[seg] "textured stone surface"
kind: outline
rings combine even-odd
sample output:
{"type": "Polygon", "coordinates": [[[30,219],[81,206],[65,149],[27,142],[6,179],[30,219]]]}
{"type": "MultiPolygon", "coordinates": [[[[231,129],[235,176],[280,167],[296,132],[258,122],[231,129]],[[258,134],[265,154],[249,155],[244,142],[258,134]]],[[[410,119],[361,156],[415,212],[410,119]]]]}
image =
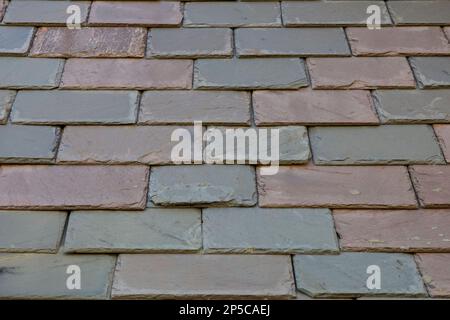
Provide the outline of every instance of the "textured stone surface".
{"type": "Polygon", "coordinates": [[[420,87],[423,88],[450,87],[450,57],[414,57],[409,60],[414,73],[420,87]]]}
{"type": "Polygon", "coordinates": [[[26,58],[4,57],[0,57],[0,70],[3,70],[0,74],[0,88],[7,88],[20,89],[24,88],[31,89],[36,88],[45,89],[49,89],[57,87],[59,83],[64,64],[64,60],[60,59],[40,59],[26,58]]]}
{"type": "Polygon", "coordinates": [[[450,163],[450,125],[434,125],[434,129],[436,134],[438,138],[442,149],[447,162],[450,163]]]}
{"type": "Polygon", "coordinates": [[[180,9],[180,2],[176,1],[151,1],[147,2],[143,1],[126,1],[122,2],[114,1],[95,1],[92,5],[89,20],[89,24],[102,25],[132,25],[155,26],[175,26],[180,24],[182,20],[182,15],[180,9]]]}
{"type": "Polygon", "coordinates": [[[0,274],[0,283],[2,284],[0,292],[0,298],[33,299],[104,299],[108,298],[108,293],[116,259],[114,256],[104,255],[73,255],[51,254],[0,254],[0,267],[2,271],[0,274]],[[65,284],[70,274],[67,274],[67,268],[72,265],[76,265],[80,267],[81,273],[81,290],[69,290],[65,284]]]}
{"type": "Polygon", "coordinates": [[[308,56],[312,55],[319,56],[343,56],[350,55],[350,50],[348,46],[344,31],[342,28],[265,28],[258,28],[254,29],[246,28],[242,28],[235,31],[236,51],[239,56],[308,56]]]}
{"type": "Polygon", "coordinates": [[[13,101],[14,101],[15,93],[14,91],[2,90],[0,90],[0,124],[2,124],[6,123],[10,112],[13,101]]]}
{"type": "Polygon", "coordinates": [[[0,252],[45,252],[49,253],[57,251],[64,228],[66,217],[66,212],[47,212],[43,211],[39,212],[15,211],[0,211],[0,252]]]}
{"type": "Polygon", "coordinates": [[[379,121],[371,105],[371,101],[369,93],[361,90],[345,91],[327,91],[321,90],[319,91],[307,88],[296,91],[255,91],[253,94],[253,105],[255,116],[256,125],[306,124],[377,124],[379,121]]]}
{"type": "Polygon", "coordinates": [[[310,74],[313,88],[318,89],[363,89],[386,88],[415,88],[415,82],[406,58],[400,57],[374,58],[376,57],[354,57],[350,58],[314,58],[308,59],[308,66],[310,74]]]}
{"type": "Polygon", "coordinates": [[[374,91],[374,100],[378,113],[382,122],[387,123],[410,123],[421,122],[425,123],[446,122],[450,122],[450,90],[444,89],[438,89],[434,90],[378,90],[374,91]]]}
{"type": "Polygon", "coordinates": [[[232,30],[223,28],[191,28],[173,29],[155,28],[150,31],[148,40],[147,51],[147,56],[158,57],[192,57],[196,58],[203,57],[230,57],[232,54],[232,30]]]}
{"type": "Polygon", "coordinates": [[[151,171],[150,180],[149,200],[158,205],[181,205],[204,206],[253,206],[256,202],[255,177],[254,169],[250,166],[236,165],[232,166],[222,165],[184,165],[182,166],[175,166],[153,167],[151,171]]]}
{"type": "Polygon", "coordinates": [[[54,158],[58,143],[59,129],[54,127],[45,127],[13,125],[4,125],[0,127],[0,162],[5,163],[31,163],[29,162],[46,163],[51,162],[54,158]]]}
{"type": "Polygon", "coordinates": [[[328,253],[338,251],[337,241],[332,219],[329,211],[325,209],[272,209],[250,208],[218,208],[203,210],[203,217],[204,248],[208,251],[228,253],[232,252],[247,253],[328,253]]]}
{"type": "Polygon", "coordinates": [[[396,24],[401,25],[421,25],[425,24],[432,25],[450,25],[450,18],[448,13],[450,12],[450,3],[445,0],[432,0],[430,1],[389,1],[388,4],[389,10],[392,17],[396,24]]]}
{"type": "Polygon", "coordinates": [[[139,123],[152,124],[168,124],[172,123],[183,124],[191,124],[195,121],[201,121],[205,124],[241,124],[248,125],[250,122],[250,94],[243,92],[221,91],[146,91],[142,96],[140,106],[139,123]]]}
{"type": "Polygon", "coordinates": [[[146,60],[142,59],[138,60],[132,59],[69,59],[66,64],[61,86],[65,88],[78,89],[119,89],[123,88],[142,89],[156,89],[160,88],[173,89],[187,89],[191,88],[192,80],[192,61],[188,60],[146,60]]]}
{"type": "Polygon", "coordinates": [[[100,27],[96,28],[83,28],[79,30],[72,30],[65,27],[55,28],[49,28],[43,27],[38,30],[31,51],[31,56],[42,57],[143,57],[145,53],[145,43],[147,35],[147,30],[143,28],[104,28],[100,27]]]}
{"type": "Polygon", "coordinates": [[[181,252],[198,250],[202,247],[201,218],[200,210],[192,209],[148,209],[143,212],[115,211],[111,212],[101,211],[76,211],[71,213],[64,245],[65,252],[78,253],[82,252],[89,253],[97,253],[110,252],[114,253],[131,252],[181,252]]]}
{"type": "Polygon", "coordinates": [[[450,297],[450,254],[434,254],[429,253],[425,254],[420,254],[416,255],[416,260],[423,277],[425,283],[427,287],[428,291],[432,297],[439,297],[446,298],[450,297]]]}
{"type": "Polygon", "coordinates": [[[308,165],[310,166],[286,166],[280,167],[279,172],[273,176],[264,176],[258,171],[258,181],[259,203],[261,207],[327,207],[336,208],[343,207],[366,208],[383,208],[387,207],[410,208],[416,207],[416,199],[405,167],[382,167],[352,166],[341,167],[337,166],[321,167],[308,165]]]}
{"type": "Polygon", "coordinates": [[[26,55],[30,45],[34,32],[34,28],[30,27],[10,26],[0,26],[0,55],[26,55]]]}
{"type": "Polygon", "coordinates": [[[422,210],[392,210],[388,211],[384,210],[334,210],[334,219],[337,231],[340,237],[339,241],[342,249],[346,251],[372,251],[409,252],[442,251],[450,252],[450,210],[422,210]]]}
{"type": "Polygon", "coordinates": [[[0,0],[0,21],[2,20],[4,13],[6,9],[8,2],[7,4],[7,0],[0,0]]]}
{"type": "Polygon", "coordinates": [[[341,253],[340,255],[328,256],[321,256],[299,255],[294,257],[294,267],[297,284],[297,289],[314,297],[356,297],[364,295],[409,296],[426,296],[426,291],[412,255],[400,254],[376,253],[341,253]],[[381,289],[367,289],[366,282],[370,274],[366,273],[367,268],[372,265],[379,266],[381,273],[381,289]]]}
{"type": "Polygon", "coordinates": [[[248,27],[281,26],[281,13],[278,3],[265,2],[228,2],[224,1],[215,3],[201,2],[197,3],[189,2],[185,4],[184,19],[183,24],[186,26],[196,26],[200,27],[211,26],[235,27],[244,26],[248,27]]]}
{"type": "Polygon", "coordinates": [[[414,166],[410,167],[411,177],[421,205],[426,208],[439,207],[450,207],[450,166],[425,166],[414,166]]]}
{"type": "Polygon", "coordinates": [[[120,255],[116,269],[112,292],[112,298],[219,298],[223,297],[234,298],[286,298],[294,296],[294,284],[290,256],[235,255],[120,255]]]}
{"type": "Polygon", "coordinates": [[[138,93],[135,91],[53,91],[30,91],[20,91],[17,95],[14,102],[14,107],[11,113],[11,119],[12,123],[30,124],[56,124],[60,125],[69,124],[128,124],[135,123],[138,111],[138,93]]]}
{"type": "Polygon", "coordinates": [[[0,208],[11,209],[69,209],[73,208],[80,209],[141,209],[145,207],[148,178],[148,168],[143,166],[36,166],[0,166],[0,208]]]}
{"type": "Polygon", "coordinates": [[[347,165],[356,164],[436,164],[445,163],[444,159],[433,131],[432,127],[427,125],[383,125],[385,126],[345,127],[314,127],[309,130],[312,148],[315,164],[321,164],[347,165]]]}
{"type": "Polygon", "coordinates": [[[194,75],[194,87],[198,89],[294,89],[307,86],[308,82],[304,68],[304,64],[302,60],[291,58],[262,58],[260,59],[204,59],[196,61],[194,75]]]}

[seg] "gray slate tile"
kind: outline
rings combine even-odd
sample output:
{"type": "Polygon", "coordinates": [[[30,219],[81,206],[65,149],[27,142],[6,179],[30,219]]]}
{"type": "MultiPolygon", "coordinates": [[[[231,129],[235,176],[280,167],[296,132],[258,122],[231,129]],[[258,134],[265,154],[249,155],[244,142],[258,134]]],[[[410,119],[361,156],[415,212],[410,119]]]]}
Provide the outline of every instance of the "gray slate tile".
{"type": "Polygon", "coordinates": [[[203,210],[203,223],[204,247],[206,251],[228,253],[232,252],[241,253],[330,253],[339,251],[332,217],[328,209],[274,209],[252,208],[216,208],[203,210]]]}
{"type": "Polygon", "coordinates": [[[296,277],[297,287],[299,290],[313,297],[353,297],[378,295],[391,296],[400,296],[421,297],[426,296],[426,291],[412,255],[383,253],[341,253],[340,255],[326,256],[298,255],[294,257],[294,268],[296,277]],[[379,266],[381,273],[381,289],[368,289],[366,285],[368,277],[372,274],[367,274],[367,268],[372,265],[379,266]]]}
{"type": "Polygon", "coordinates": [[[25,55],[29,48],[34,32],[34,28],[30,27],[10,26],[0,26],[0,55],[25,55]]]}
{"type": "Polygon", "coordinates": [[[419,86],[422,88],[450,87],[450,57],[414,57],[409,60],[413,70],[419,86]]]}
{"type": "Polygon", "coordinates": [[[450,25],[450,2],[446,0],[434,0],[408,1],[402,0],[404,1],[389,1],[387,2],[390,13],[395,23],[399,25],[450,25]]]}
{"type": "Polygon", "coordinates": [[[2,90],[0,90],[0,124],[2,124],[6,123],[10,112],[13,101],[14,101],[15,93],[14,91],[2,90]]]}

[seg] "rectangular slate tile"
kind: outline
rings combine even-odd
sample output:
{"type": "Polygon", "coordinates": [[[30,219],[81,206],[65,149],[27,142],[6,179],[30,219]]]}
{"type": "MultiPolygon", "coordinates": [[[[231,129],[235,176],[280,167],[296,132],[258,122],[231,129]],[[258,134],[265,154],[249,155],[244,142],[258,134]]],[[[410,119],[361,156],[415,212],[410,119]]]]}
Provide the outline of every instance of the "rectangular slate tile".
{"type": "Polygon", "coordinates": [[[3,18],[3,16],[6,10],[7,4],[8,4],[7,0],[0,0],[0,22],[3,18]]]}
{"type": "Polygon", "coordinates": [[[95,1],[92,5],[89,20],[89,24],[100,25],[131,25],[154,26],[176,26],[180,24],[182,20],[182,15],[179,1],[151,1],[147,2],[143,1],[128,1],[124,2],[112,1],[95,1]]]}
{"type": "Polygon", "coordinates": [[[387,57],[383,58],[369,57],[352,57],[350,58],[311,58],[307,60],[312,83],[313,89],[364,89],[387,88],[414,88],[415,84],[414,77],[405,57],[387,57]]]}
{"type": "Polygon", "coordinates": [[[391,15],[396,24],[401,25],[450,25],[450,18],[448,13],[450,12],[450,3],[445,0],[434,0],[430,1],[390,1],[387,3],[391,15]]]}
{"type": "Polygon", "coordinates": [[[59,1],[49,0],[42,0],[38,1],[32,0],[21,0],[17,1],[15,0],[10,2],[8,9],[4,17],[3,23],[9,23],[29,25],[66,25],[66,22],[69,15],[66,11],[70,5],[77,5],[80,9],[80,22],[85,23],[87,19],[90,1],[70,1],[70,2],[63,0],[59,1]]]}
{"type": "Polygon", "coordinates": [[[145,205],[148,180],[148,168],[144,166],[53,166],[38,165],[27,166],[0,166],[0,209],[53,209],[59,210],[70,209],[82,210],[87,209],[121,209],[125,210],[143,209],[145,205]]]}
{"type": "Polygon", "coordinates": [[[55,127],[35,126],[9,125],[2,125],[0,128],[0,163],[48,163],[53,161],[58,144],[59,129],[55,127]]]}
{"type": "Polygon", "coordinates": [[[193,138],[193,127],[163,126],[66,126],[64,130],[58,154],[58,162],[81,163],[103,163],[107,164],[124,163],[165,164],[172,163],[171,158],[172,149],[180,142],[171,140],[172,133],[177,129],[187,129],[193,138]]]}
{"type": "Polygon", "coordinates": [[[282,1],[283,22],[285,26],[305,26],[312,25],[321,26],[340,25],[344,26],[353,25],[366,25],[368,16],[366,12],[367,8],[371,5],[377,5],[381,10],[381,25],[391,24],[391,20],[387,9],[383,1],[282,1]]]}
{"type": "Polygon", "coordinates": [[[436,164],[445,163],[433,130],[431,126],[425,125],[382,125],[384,126],[338,127],[313,127],[309,129],[312,149],[315,163],[323,165],[382,164],[436,164]]]}
{"type": "Polygon", "coordinates": [[[450,163],[450,125],[434,125],[433,127],[438,138],[445,157],[447,162],[450,163]]]}
{"type": "Polygon", "coordinates": [[[339,235],[339,239],[342,250],[349,251],[377,251],[400,252],[450,252],[450,210],[440,210],[421,209],[417,210],[333,210],[336,229],[339,235]]]}
{"type": "Polygon", "coordinates": [[[37,252],[56,253],[58,249],[62,234],[64,229],[66,217],[66,213],[57,211],[48,212],[44,211],[39,212],[17,211],[0,211],[0,252],[37,252]]]}
{"type": "Polygon", "coordinates": [[[192,72],[193,64],[191,60],[172,60],[120,59],[79,59],[75,58],[67,60],[62,80],[61,87],[71,89],[132,89],[136,90],[155,89],[190,89],[192,84],[192,72]]]}
{"type": "Polygon", "coordinates": [[[425,166],[414,166],[410,167],[411,177],[421,205],[426,208],[450,207],[450,166],[425,166]]]}
{"type": "Polygon", "coordinates": [[[30,54],[31,56],[40,57],[111,57],[119,58],[126,57],[143,57],[145,53],[145,45],[147,34],[147,30],[143,28],[133,28],[123,27],[119,28],[89,27],[83,28],[79,30],[72,30],[65,27],[52,28],[42,27],[37,31],[30,54]]]}
{"type": "Polygon", "coordinates": [[[4,124],[7,122],[11,107],[14,100],[15,94],[15,92],[13,91],[4,90],[0,90],[0,124],[4,124]]]}
{"type": "Polygon", "coordinates": [[[155,204],[164,206],[177,205],[202,206],[253,206],[256,202],[255,172],[251,166],[237,165],[230,166],[224,165],[185,165],[181,166],[172,166],[152,167],[150,178],[149,200],[155,204]]]}
{"type": "Polygon", "coordinates": [[[375,112],[373,109],[369,92],[360,90],[345,91],[319,90],[313,90],[306,88],[295,91],[255,91],[253,94],[253,108],[255,116],[255,121],[257,125],[309,124],[378,124],[379,121],[375,112]]]}
{"type": "Polygon", "coordinates": [[[450,57],[411,57],[409,60],[413,70],[419,86],[423,88],[450,87],[450,57]]]}
{"type": "Polygon", "coordinates": [[[169,28],[153,28],[149,33],[147,49],[147,56],[153,57],[182,58],[187,58],[191,57],[195,58],[208,57],[230,57],[232,54],[232,30],[224,28],[183,28],[179,29],[169,28]]]}
{"type": "Polygon", "coordinates": [[[449,277],[450,269],[450,254],[434,253],[424,253],[416,255],[416,259],[424,281],[427,287],[428,291],[433,298],[446,298],[450,297],[450,281],[449,277]]]}
{"type": "Polygon", "coordinates": [[[168,90],[158,91],[156,90],[144,92],[140,101],[139,123],[152,124],[169,124],[173,123],[182,124],[191,124],[195,121],[201,121],[205,124],[237,124],[250,125],[250,94],[246,92],[218,91],[166,91],[168,90]]]}
{"type": "Polygon", "coordinates": [[[218,208],[204,210],[202,215],[203,221],[204,247],[207,252],[235,253],[330,253],[339,251],[332,218],[328,209],[272,209],[250,208],[218,208]]]}
{"type": "Polygon", "coordinates": [[[351,55],[344,32],[342,28],[265,28],[257,28],[253,29],[247,28],[235,29],[236,52],[238,56],[309,56],[313,55],[318,56],[346,56],[351,55]]]}
{"type": "Polygon", "coordinates": [[[17,56],[25,55],[28,51],[34,32],[34,28],[30,27],[12,26],[0,26],[0,55],[19,55],[17,56]]]}
{"type": "Polygon", "coordinates": [[[441,122],[446,123],[450,122],[450,90],[444,89],[437,89],[433,90],[376,90],[373,95],[375,104],[382,123],[439,123],[441,122]]]}
{"type": "Polygon", "coordinates": [[[110,212],[104,211],[76,211],[71,213],[64,245],[65,252],[78,253],[100,253],[109,252],[113,253],[136,252],[186,252],[198,250],[202,247],[201,222],[201,211],[194,209],[158,209],[154,208],[141,212],[117,211],[110,212]]]}
{"type": "Polygon", "coordinates": [[[281,14],[279,4],[274,2],[223,2],[210,3],[206,2],[197,2],[199,3],[187,2],[185,5],[183,25],[191,27],[206,27],[210,26],[223,27],[264,27],[281,26],[281,14]]]}
{"type": "Polygon", "coordinates": [[[38,91],[29,90],[25,91],[19,91],[14,102],[14,107],[11,113],[11,119],[12,123],[26,124],[54,124],[58,125],[73,124],[128,124],[135,123],[138,111],[139,96],[137,91],[66,91],[62,90],[54,91],[38,91]]]}
{"type": "Polygon", "coordinates": [[[348,166],[344,167],[336,166],[321,167],[309,165],[307,166],[282,166],[276,175],[270,176],[261,175],[258,169],[258,183],[259,203],[261,207],[312,207],[343,208],[347,207],[358,208],[413,208],[417,206],[415,197],[406,168],[397,166],[378,166],[374,167],[366,166],[348,166]]]}
{"type": "Polygon", "coordinates": [[[294,256],[294,265],[297,287],[301,292],[304,292],[313,297],[347,297],[376,296],[380,295],[387,296],[398,296],[423,297],[427,294],[420,275],[412,255],[400,254],[378,253],[342,253],[338,255],[323,256],[301,255],[294,256]],[[368,267],[373,265],[378,266],[381,273],[381,282],[380,289],[368,289],[366,285],[369,277],[373,273],[367,273],[368,267]]]}
{"type": "Polygon", "coordinates": [[[158,254],[146,255],[121,255],[119,257],[115,273],[112,292],[112,299],[149,298],[154,299],[183,298],[289,298],[294,296],[294,284],[290,256],[256,255],[167,255],[158,254]]]}
{"type": "Polygon", "coordinates": [[[60,59],[44,59],[5,57],[0,57],[0,70],[3,70],[0,74],[0,88],[23,89],[51,89],[57,87],[59,83],[64,64],[64,60],[60,59]]]}
{"type": "Polygon", "coordinates": [[[295,89],[309,85],[305,72],[303,60],[292,58],[261,58],[259,59],[201,59],[196,61],[194,72],[194,88],[199,89],[295,89]]]}
{"type": "Polygon", "coordinates": [[[74,255],[52,254],[0,254],[0,267],[2,271],[0,274],[0,282],[2,285],[0,292],[0,298],[27,299],[107,299],[109,294],[110,282],[114,269],[116,257],[109,255],[74,255]],[[67,274],[69,266],[77,265],[81,271],[81,290],[71,290],[66,287],[67,280],[71,273],[67,274]]]}

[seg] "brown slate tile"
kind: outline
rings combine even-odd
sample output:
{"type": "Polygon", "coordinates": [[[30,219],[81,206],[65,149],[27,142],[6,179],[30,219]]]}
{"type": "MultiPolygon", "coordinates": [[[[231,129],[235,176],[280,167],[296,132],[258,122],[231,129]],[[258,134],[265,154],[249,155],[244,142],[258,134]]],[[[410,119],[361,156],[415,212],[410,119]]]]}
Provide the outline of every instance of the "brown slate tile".
{"type": "Polygon", "coordinates": [[[433,125],[434,130],[438,138],[441,147],[447,162],[448,163],[450,163],[450,125],[446,125],[437,124],[433,125]]]}
{"type": "Polygon", "coordinates": [[[450,298],[450,254],[446,254],[438,253],[435,254],[431,253],[425,253],[416,255],[416,259],[424,281],[427,287],[428,291],[433,298],[450,298]]]}
{"type": "Polygon", "coordinates": [[[375,251],[398,252],[450,252],[450,210],[438,209],[422,209],[418,210],[333,210],[336,229],[340,237],[340,241],[341,249],[347,251],[375,251]]]}
{"type": "Polygon", "coordinates": [[[374,167],[362,166],[347,166],[343,167],[335,166],[319,167],[311,165],[305,166],[281,166],[277,174],[272,176],[261,175],[260,168],[257,172],[258,183],[259,203],[261,207],[302,207],[357,208],[413,208],[417,206],[416,200],[406,168],[399,166],[378,166],[374,167]]]}
{"type": "Polygon", "coordinates": [[[421,205],[426,208],[450,207],[450,166],[443,166],[437,165],[429,166],[421,165],[411,166],[410,169],[411,177],[421,205]]]}

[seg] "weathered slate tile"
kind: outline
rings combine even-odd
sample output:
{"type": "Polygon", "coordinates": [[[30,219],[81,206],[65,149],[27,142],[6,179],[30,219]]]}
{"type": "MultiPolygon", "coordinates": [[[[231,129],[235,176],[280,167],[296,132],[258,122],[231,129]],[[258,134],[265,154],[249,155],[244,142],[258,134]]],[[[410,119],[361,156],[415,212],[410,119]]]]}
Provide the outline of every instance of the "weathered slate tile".
{"type": "Polygon", "coordinates": [[[186,252],[198,250],[202,247],[201,222],[201,215],[200,210],[192,209],[160,209],[152,208],[142,212],[118,211],[76,211],[71,213],[64,245],[65,252],[78,253],[98,253],[109,252],[113,253],[134,252],[186,252]]]}
{"type": "Polygon", "coordinates": [[[117,58],[126,57],[143,57],[145,53],[145,43],[147,35],[147,30],[143,28],[133,28],[123,27],[119,28],[89,27],[83,28],[79,30],[74,29],[72,30],[65,27],[51,28],[43,27],[38,29],[30,54],[31,56],[40,57],[113,57],[117,58]]]}
{"type": "Polygon", "coordinates": [[[3,18],[3,16],[6,10],[7,4],[8,4],[7,0],[0,0],[0,22],[3,18]]]}
{"type": "Polygon", "coordinates": [[[342,253],[338,255],[323,256],[301,255],[294,256],[294,265],[297,287],[300,291],[304,292],[313,297],[357,297],[365,295],[370,296],[384,295],[385,296],[400,296],[421,297],[426,296],[426,291],[412,255],[400,254],[378,253],[342,253]],[[380,289],[368,289],[366,284],[371,274],[366,272],[368,267],[373,265],[379,266],[381,274],[381,280],[380,289]]]}
{"type": "Polygon", "coordinates": [[[338,246],[332,218],[328,209],[272,209],[250,208],[217,208],[204,210],[202,215],[203,221],[204,247],[206,251],[228,253],[232,252],[241,253],[323,253],[338,252],[338,246]]]}
{"type": "Polygon", "coordinates": [[[185,6],[183,26],[204,27],[210,26],[223,27],[264,27],[281,26],[281,14],[279,4],[274,2],[222,2],[209,3],[207,2],[197,2],[199,3],[187,2],[185,6]]]}
{"type": "Polygon", "coordinates": [[[450,210],[440,210],[421,209],[417,210],[333,210],[336,229],[339,235],[339,241],[342,249],[346,251],[378,251],[401,252],[450,252],[450,210]]]}
{"type": "Polygon", "coordinates": [[[397,166],[378,166],[374,167],[366,166],[332,166],[324,167],[308,165],[309,166],[282,166],[276,175],[270,176],[260,174],[258,169],[258,183],[259,203],[261,207],[312,207],[343,208],[347,207],[358,208],[413,208],[417,206],[415,197],[406,168],[397,166]]]}
{"type": "Polygon", "coordinates": [[[381,25],[392,24],[386,7],[383,1],[282,1],[283,22],[285,26],[303,26],[314,25],[318,26],[341,25],[345,26],[352,25],[366,25],[368,16],[366,12],[367,8],[371,5],[377,5],[381,10],[381,25]]]}
{"type": "Polygon", "coordinates": [[[15,93],[14,91],[2,90],[0,90],[0,124],[5,124],[7,121],[13,101],[14,101],[15,93]]]}
{"type": "Polygon", "coordinates": [[[450,3],[445,0],[436,0],[432,1],[390,1],[387,3],[391,15],[396,24],[401,25],[450,25],[450,18],[448,13],[450,12],[450,3]]]}
{"type": "Polygon", "coordinates": [[[116,257],[108,255],[74,255],[52,254],[0,254],[0,267],[3,272],[0,275],[0,282],[2,285],[0,292],[0,298],[31,299],[107,299],[109,291],[110,283],[114,269],[116,257]],[[81,271],[81,290],[71,290],[67,288],[67,278],[74,272],[69,267],[74,265],[79,267],[81,271]],[[68,269],[71,273],[67,273],[68,269]]]}
{"type": "Polygon", "coordinates": [[[77,5],[80,9],[80,22],[85,23],[87,19],[88,11],[90,5],[90,1],[70,1],[70,2],[63,0],[59,1],[49,0],[42,0],[38,1],[32,0],[23,0],[17,1],[12,1],[11,0],[3,20],[4,23],[9,23],[29,25],[66,25],[66,22],[69,15],[66,11],[70,5],[77,5]]]}
{"type": "Polygon", "coordinates": [[[448,276],[450,272],[450,254],[430,253],[416,255],[416,259],[424,281],[427,287],[428,291],[433,298],[446,298],[450,297],[450,280],[448,276]]]}
{"type": "Polygon", "coordinates": [[[148,168],[144,166],[51,166],[40,165],[22,166],[0,166],[0,209],[54,209],[58,210],[71,209],[81,210],[86,209],[141,209],[145,207],[148,178],[148,168]]]}
{"type": "Polygon", "coordinates": [[[347,42],[343,28],[256,28],[254,29],[246,28],[235,29],[236,52],[238,56],[340,56],[347,56],[351,54],[347,42]]]}
{"type": "Polygon", "coordinates": [[[156,254],[148,255],[135,255],[121,254],[119,258],[115,273],[112,292],[112,299],[147,298],[158,299],[167,298],[289,298],[294,296],[294,284],[290,256],[259,255],[201,255],[187,254],[179,255],[175,254],[169,255],[156,254]]]}
{"type": "Polygon", "coordinates": [[[433,90],[376,90],[373,95],[375,104],[382,123],[431,123],[450,122],[450,90],[444,89],[437,89],[433,90]]]}
{"type": "Polygon", "coordinates": [[[9,125],[0,126],[0,163],[45,163],[52,162],[54,158],[58,143],[59,129],[55,127],[35,126],[9,125]]]}
{"type": "Polygon", "coordinates": [[[135,123],[138,111],[139,97],[137,91],[66,91],[62,90],[54,91],[38,91],[29,90],[25,91],[19,91],[14,102],[14,107],[11,113],[11,119],[12,123],[26,124],[54,124],[58,125],[73,124],[128,124],[135,123]]]}
{"type": "Polygon", "coordinates": [[[423,88],[450,87],[450,57],[413,57],[409,59],[409,60],[414,73],[420,87],[423,88]]]}
{"type": "Polygon", "coordinates": [[[152,167],[150,178],[149,200],[155,204],[164,206],[177,205],[208,206],[252,206],[256,203],[255,176],[254,170],[251,166],[237,165],[230,166],[224,165],[184,165],[182,166],[172,166],[152,167]]]}
{"type": "Polygon", "coordinates": [[[221,57],[230,57],[232,54],[232,30],[224,28],[183,28],[179,29],[169,28],[153,28],[149,33],[147,49],[147,55],[153,57],[182,58],[221,57]]]}
{"type": "Polygon", "coordinates": [[[30,27],[12,26],[0,26],[0,55],[25,55],[28,51],[34,32],[34,28],[30,27]]]}
{"type": "Polygon", "coordinates": [[[0,211],[0,252],[38,252],[55,253],[57,252],[64,227],[66,218],[66,213],[57,211],[47,212],[43,211],[39,212],[15,211],[0,211]]]}
{"type": "Polygon", "coordinates": [[[197,89],[293,89],[308,86],[308,82],[305,71],[303,60],[292,58],[262,58],[258,59],[201,59],[196,61],[194,73],[194,87],[197,89]]]}
{"type": "Polygon", "coordinates": [[[410,167],[410,171],[412,179],[420,203],[424,208],[450,207],[450,166],[414,166],[410,167]]]}
{"type": "Polygon", "coordinates": [[[257,125],[309,124],[379,124],[377,116],[372,107],[370,95],[368,92],[362,90],[340,91],[328,90],[313,90],[307,88],[296,91],[255,91],[253,94],[253,106],[255,117],[255,121],[257,125]]]}
{"type": "Polygon", "coordinates": [[[313,127],[309,129],[312,149],[315,163],[323,165],[382,164],[436,164],[445,163],[444,159],[433,131],[432,127],[428,125],[385,125],[381,126],[335,127],[313,127]]]}
{"type": "Polygon", "coordinates": [[[79,59],[75,58],[67,60],[62,80],[61,87],[71,89],[132,89],[136,90],[155,89],[190,89],[192,84],[192,72],[193,64],[191,60],[162,60],[130,59],[79,59]]]}
{"type": "Polygon", "coordinates": [[[57,87],[59,83],[64,64],[64,60],[60,59],[44,59],[5,57],[0,57],[0,70],[3,70],[0,74],[0,88],[23,89],[51,89],[57,87]]]}
{"type": "Polygon", "coordinates": [[[387,88],[414,88],[415,84],[414,77],[405,57],[385,57],[381,58],[373,57],[352,57],[350,58],[311,58],[307,60],[313,88],[318,89],[364,89],[387,88]]]}
{"type": "Polygon", "coordinates": [[[434,125],[433,127],[438,138],[445,157],[447,162],[450,163],[450,125],[434,125]]]}
{"type": "Polygon", "coordinates": [[[89,20],[89,24],[100,25],[131,25],[154,26],[176,26],[180,24],[182,20],[182,15],[179,1],[151,1],[147,2],[143,1],[127,1],[123,2],[113,1],[95,1],[92,5],[89,20]]]}
{"type": "Polygon", "coordinates": [[[158,91],[156,90],[144,92],[141,99],[139,117],[139,123],[152,124],[191,124],[195,121],[201,121],[205,124],[236,124],[250,125],[250,96],[248,92],[216,91],[158,91]]]}

